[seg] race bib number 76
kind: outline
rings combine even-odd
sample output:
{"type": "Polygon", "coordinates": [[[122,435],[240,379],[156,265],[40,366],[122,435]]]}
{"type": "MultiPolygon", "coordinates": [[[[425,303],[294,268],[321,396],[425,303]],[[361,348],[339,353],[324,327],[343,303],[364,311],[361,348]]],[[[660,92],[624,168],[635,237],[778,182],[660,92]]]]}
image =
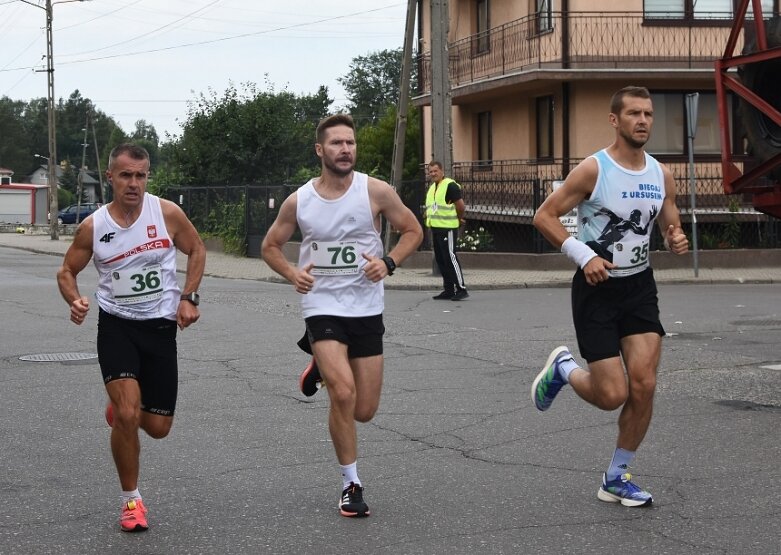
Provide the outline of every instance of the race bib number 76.
{"type": "Polygon", "coordinates": [[[355,274],[359,272],[358,258],[359,254],[356,251],[356,242],[313,242],[311,248],[311,260],[314,266],[310,272],[314,275],[338,275],[355,274]]]}

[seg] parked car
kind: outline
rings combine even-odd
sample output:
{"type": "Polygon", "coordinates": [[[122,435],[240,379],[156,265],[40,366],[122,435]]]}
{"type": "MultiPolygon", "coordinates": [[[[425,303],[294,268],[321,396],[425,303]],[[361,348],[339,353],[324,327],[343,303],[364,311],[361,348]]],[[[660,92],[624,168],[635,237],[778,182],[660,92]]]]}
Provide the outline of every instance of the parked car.
{"type": "Polygon", "coordinates": [[[63,209],[58,212],[58,224],[71,224],[76,223],[77,217],[79,222],[83,221],[88,216],[94,212],[100,207],[100,203],[83,203],[79,205],[73,204],[63,209]]]}

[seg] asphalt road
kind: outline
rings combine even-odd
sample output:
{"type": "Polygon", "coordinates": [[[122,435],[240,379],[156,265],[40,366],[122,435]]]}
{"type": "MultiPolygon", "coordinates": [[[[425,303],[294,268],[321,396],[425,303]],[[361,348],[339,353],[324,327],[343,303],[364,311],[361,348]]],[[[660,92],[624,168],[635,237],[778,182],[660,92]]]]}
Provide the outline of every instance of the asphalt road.
{"type": "MultiPolygon", "coordinates": [[[[339,516],[336,505],[342,487],[326,424],[328,401],[323,391],[308,400],[297,391],[297,379],[308,358],[294,346],[303,329],[296,295],[290,286],[256,281],[206,278],[201,289],[202,320],[179,335],[180,387],[176,422],[168,439],[142,441],[141,491],[149,508],[150,530],[143,534],[123,534],[118,530],[119,488],[109,450],[109,431],[102,417],[106,399],[96,360],[35,362],[20,357],[95,352],[96,313],[81,328],[71,324],[53,278],[60,258],[0,247],[0,553],[157,554],[221,553],[336,554],[608,553],[620,551],[682,554],[781,553],[781,499],[779,495],[781,448],[781,288],[777,285],[660,285],[662,320],[668,332],[660,367],[654,421],[634,467],[638,482],[655,494],[652,509],[630,509],[597,501],[596,492],[614,446],[617,414],[598,411],[565,389],[547,414],[534,410],[528,390],[532,379],[552,348],[562,343],[575,347],[566,288],[475,291],[466,303],[437,303],[424,291],[387,291],[386,377],[382,405],[373,422],[359,426],[359,470],[373,516],[356,521],[339,516]]],[[[96,275],[89,266],[80,280],[83,292],[92,294],[96,275]]]]}

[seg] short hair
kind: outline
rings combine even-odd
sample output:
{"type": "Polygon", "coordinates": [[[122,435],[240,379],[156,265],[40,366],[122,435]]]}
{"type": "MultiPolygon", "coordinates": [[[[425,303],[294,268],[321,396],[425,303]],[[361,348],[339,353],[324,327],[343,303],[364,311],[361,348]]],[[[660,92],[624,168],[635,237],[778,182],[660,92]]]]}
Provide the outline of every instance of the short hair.
{"type": "Polygon", "coordinates": [[[135,160],[145,160],[149,161],[150,157],[148,151],[144,148],[138,145],[130,143],[123,143],[113,148],[109,156],[108,168],[111,169],[115,161],[119,156],[124,154],[135,160]]]}
{"type": "Polygon", "coordinates": [[[443,164],[440,161],[436,160],[431,160],[428,164],[429,168],[431,166],[435,166],[441,169],[445,169],[444,168],[443,164]]]}
{"type": "Polygon", "coordinates": [[[355,125],[352,117],[348,114],[335,114],[322,119],[319,123],[316,130],[316,142],[321,145],[327,129],[340,125],[344,125],[351,128],[355,133],[355,125]]]}
{"type": "Polygon", "coordinates": [[[619,115],[624,106],[624,97],[628,96],[645,99],[650,99],[651,97],[650,93],[646,87],[634,86],[628,86],[619,90],[612,96],[610,104],[610,113],[619,115]]]}

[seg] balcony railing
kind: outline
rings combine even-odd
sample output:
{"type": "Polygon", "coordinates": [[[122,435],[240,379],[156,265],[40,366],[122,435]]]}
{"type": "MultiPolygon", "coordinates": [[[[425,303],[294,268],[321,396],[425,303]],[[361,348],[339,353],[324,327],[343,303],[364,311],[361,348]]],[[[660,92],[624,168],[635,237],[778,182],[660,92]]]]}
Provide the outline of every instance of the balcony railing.
{"type": "MultiPolygon", "coordinates": [[[[449,72],[452,88],[498,77],[511,75],[539,69],[674,69],[712,69],[714,61],[722,56],[730,29],[725,26],[703,26],[663,25],[644,18],[642,13],[625,12],[619,13],[577,12],[565,14],[558,12],[543,20],[532,15],[449,44],[449,72]]],[[[430,53],[418,56],[419,94],[428,94],[431,90],[431,74],[430,53]]],[[[738,50],[742,48],[742,42],[737,45],[738,50]]]]}

